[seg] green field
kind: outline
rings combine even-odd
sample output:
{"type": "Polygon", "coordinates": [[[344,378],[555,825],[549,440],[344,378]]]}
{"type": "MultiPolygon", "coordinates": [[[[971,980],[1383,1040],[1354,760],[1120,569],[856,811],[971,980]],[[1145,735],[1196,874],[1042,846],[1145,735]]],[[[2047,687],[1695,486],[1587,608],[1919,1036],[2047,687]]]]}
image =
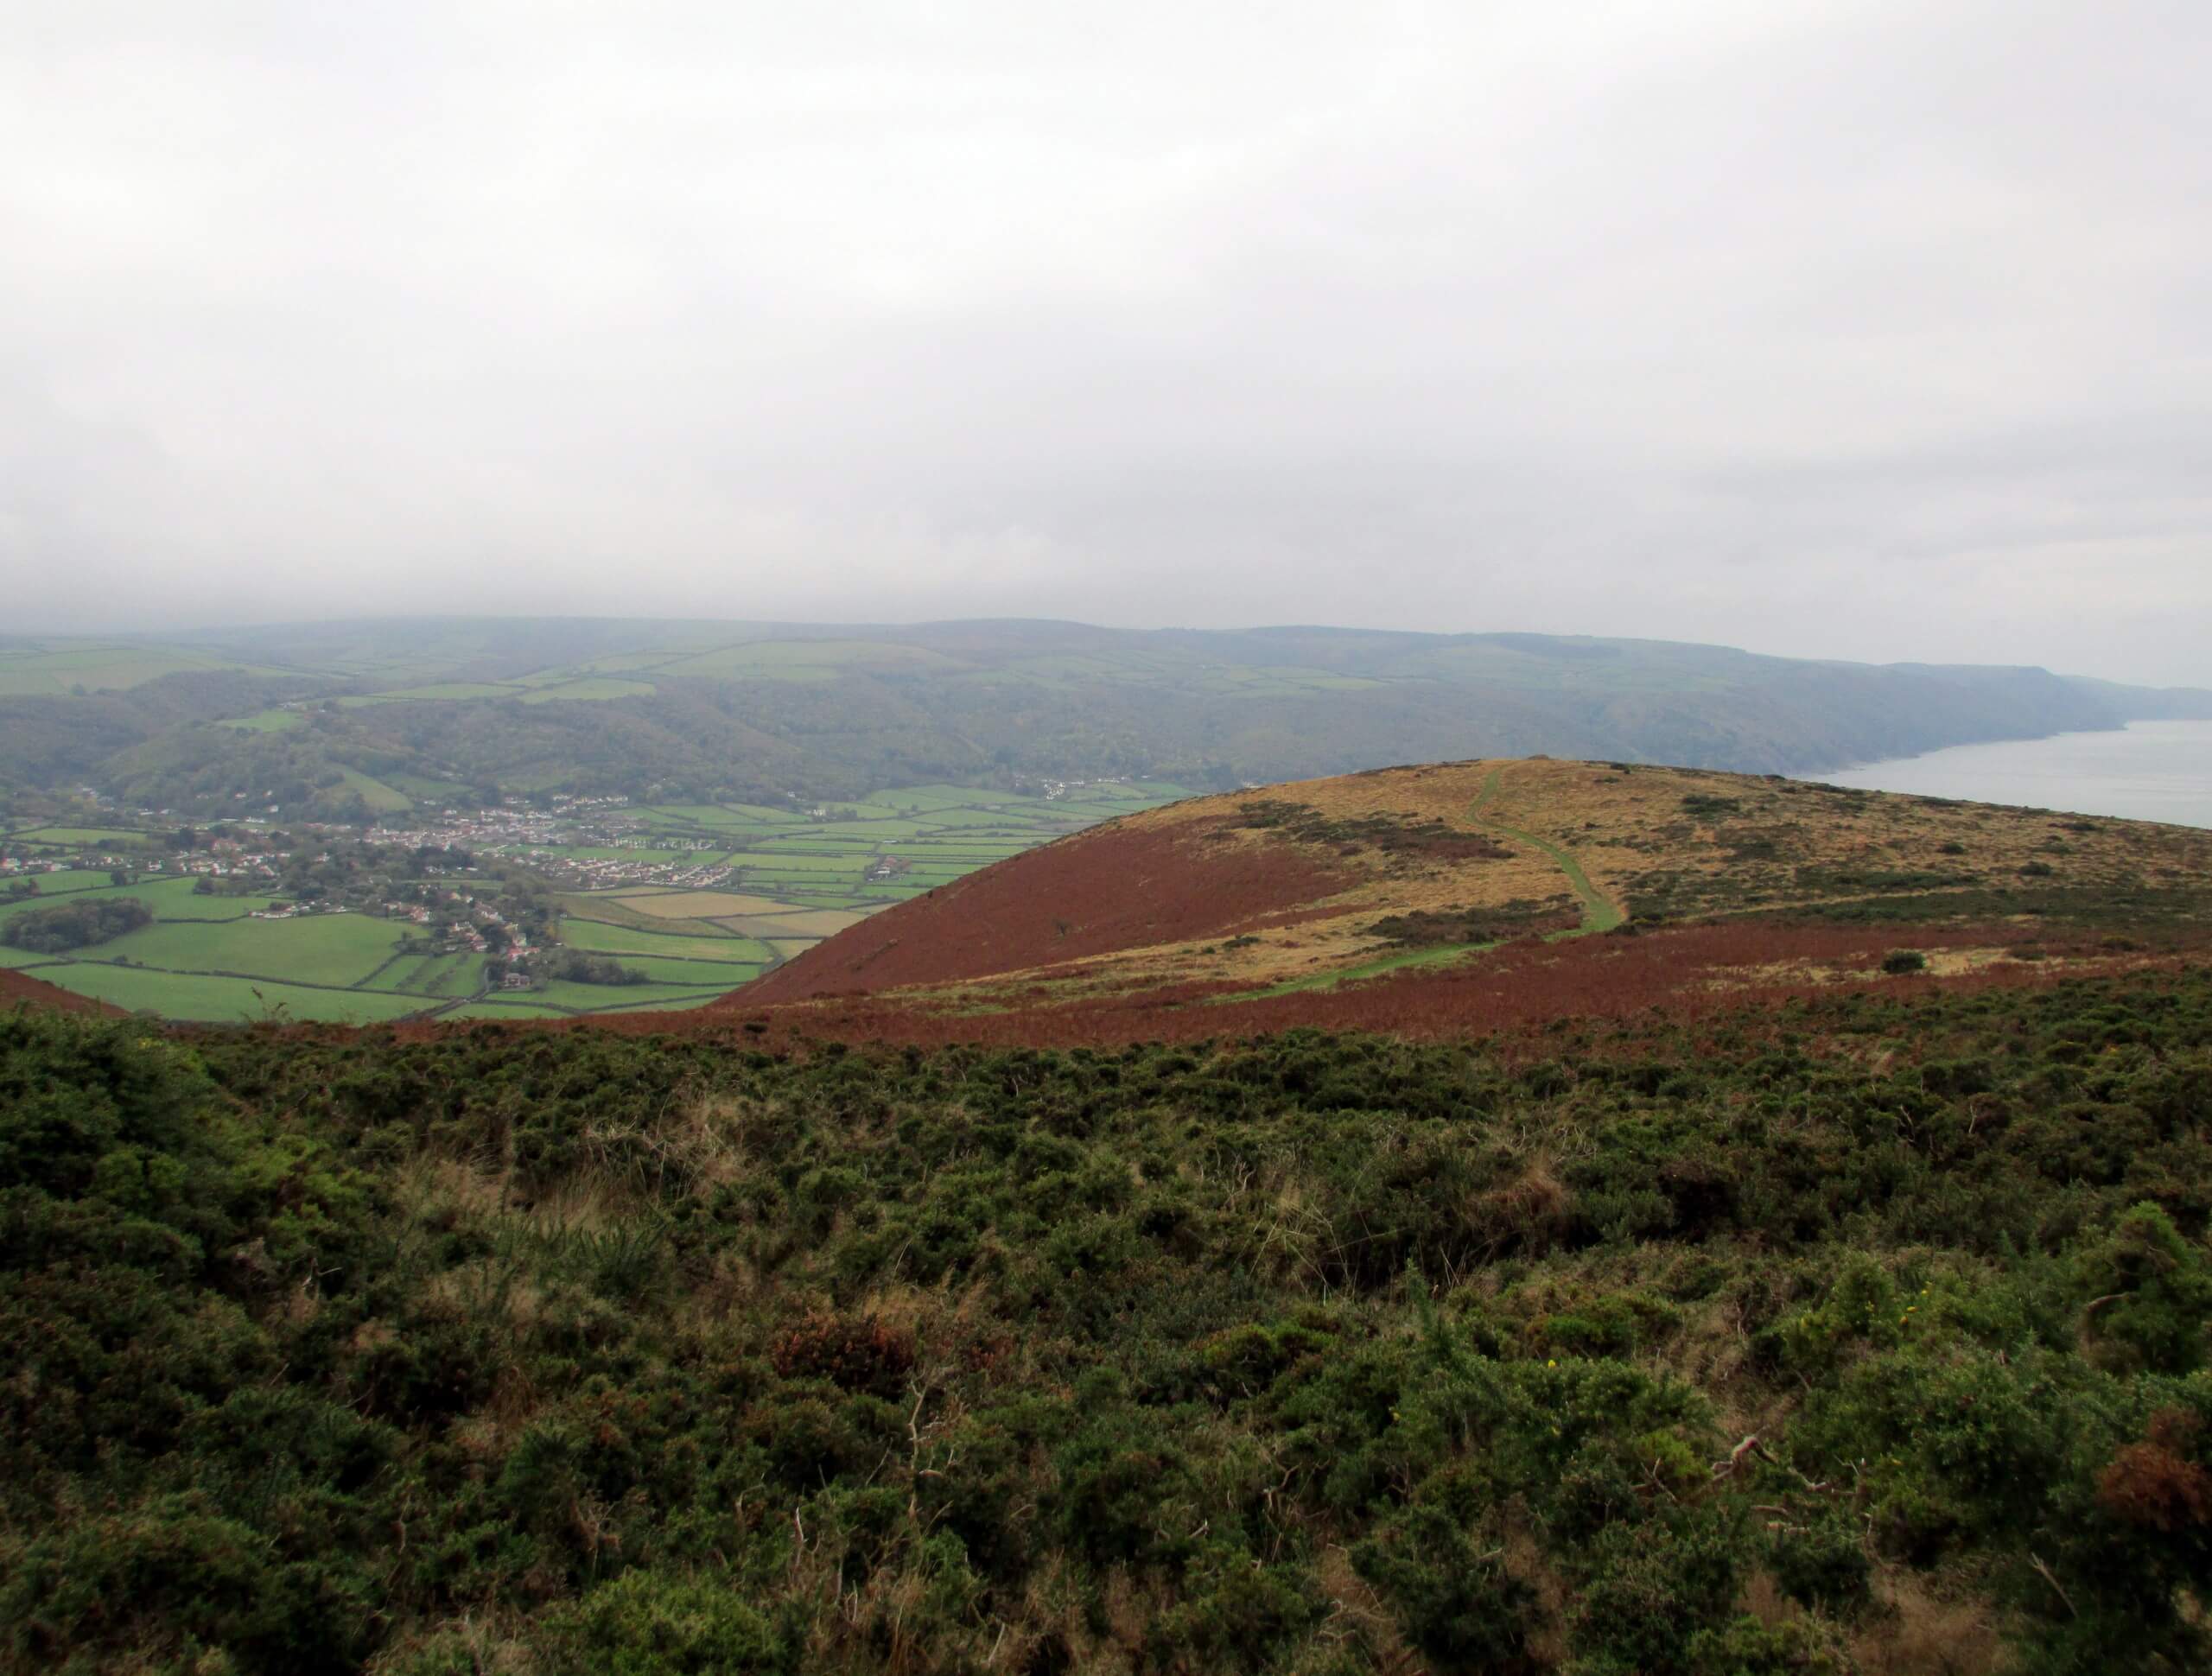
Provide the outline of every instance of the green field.
{"type": "Polygon", "coordinates": [[[75,848],[99,847],[118,848],[146,847],[150,841],[149,834],[132,828],[45,826],[21,830],[10,835],[10,845],[35,845],[44,848],[75,848]]]}
{"type": "Polygon", "coordinates": [[[306,719],[303,714],[295,710],[276,708],[264,710],[247,716],[226,719],[211,725],[244,733],[270,733],[293,730],[304,726],[306,719]]]}
{"type": "Polygon", "coordinates": [[[435,807],[470,797],[470,788],[452,782],[442,781],[417,775],[395,772],[386,777],[386,783],[411,799],[414,803],[435,807]]]}
{"type": "Polygon", "coordinates": [[[364,803],[375,813],[399,813],[410,809],[413,803],[406,795],[381,781],[352,768],[343,768],[341,771],[345,784],[359,794],[364,803]]]}
{"type": "Polygon", "coordinates": [[[710,1005],[721,998],[721,992],[694,989],[677,996],[655,999],[630,1006],[620,1006],[598,1009],[602,1013],[619,1013],[631,1011],[652,1012],[670,1012],[686,1011],[710,1005]]]}
{"type": "MultiPolygon", "coordinates": [[[[685,892],[680,917],[647,911],[639,897],[604,889],[564,895],[563,939],[594,952],[652,955],[671,937],[743,945],[753,934],[773,936],[786,959],[848,922],[845,916],[864,916],[1104,818],[1187,796],[1180,786],[1098,784],[1081,802],[944,784],[900,788],[823,804],[823,816],[747,805],[656,805],[629,811],[664,842],[696,834],[731,847],[715,853],[734,873],[712,890],[685,892]],[[866,876],[886,859],[906,861],[906,870],[881,879],[866,876]]],[[[706,860],[698,853],[580,847],[563,853],[581,859],[706,860]]],[[[768,958],[753,942],[749,959],[768,958]]]]}
{"type": "MultiPolygon", "coordinates": [[[[416,1013],[475,1016],[485,957],[469,952],[404,955],[397,951],[414,927],[361,914],[318,914],[283,920],[253,919],[251,911],[269,906],[271,898],[195,895],[193,879],[179,877],[121,887],[105,884],[100,889],[0,905],[0,917],[90,894],[137,897],[156,909],[156,923],[92,947],[60,955],[0,946],[0,968],[32,969],[46,981],[125,1007],[197,1022],[254,1018],[280,1001],[290,1018],[340,1022],[390,1019],[416,1013]]],[[[652,981],[645,984],[603,987],[559,981],[512,999],[483,997],[493,1016],[550,1016],[699,1002],[747,982],[777,958],[766,943],[709,926],[705,936],[569,920],[565,940],[588,952],[612,954],[652,981]]]]}
{"type": "Polygon", "coordinates": [[[211,971],[341,987],[362,981],[394,956],[401,931],[394,923],[356,914],[323,914],[279,921],[244,919],[213,924],[156,923],[98,946],[99,958],[123,956],[149,966],[178,971],[211,971]]]}
{"type": "Polygon", "coordinates": [[[563,943],[588,952],[764,963],[774,959],[772,950],[752,939],[717,933],[705,936],[679,932],[659,932],[570,916],[563,920],[559,936],[563,943]]]}
{"type": "MultiPolygon", "coordinates": [[[[46,907],[78,901],[95,890],[82,887],[70,892],[45,891],[35,897],[0,901],[0,922],[46,907]]],[[[162,895],[158,886],[113,886],[104,873],[94,876],[99,880],[96,891],[115,894],[137,896],[154,906],[162,895]]],[[[172,885],[179,881],[162,881],[172,885]]]]}
{"type": "Polygon", "coordinates": [[[588,676],[533,689],[523,696],[523,702],[537,704],[555,702],[595,702],[633,696],[650,696],[658,690],[652,683],[606,676],[588,676]]]}
{"type": "Polygon", "coordinates": [[[452,701],[522,696],[521,693],[509,686],[493,683],[457,682],[397,688],[368,695],[350,695],[338,701],[346,708],[381,703],[415,701],[452,701]]]}
{"type": "Polygon", "coordinates": [[[470,952],[403,957],[378,976],[376,987],[432,997],[453,997],[476,992],[476,975],[482,959],[470,952]]]}
{"type": "Polygon", "coordinates": [[[624,986],[592,985],[557,980],[529,993],[525,999],[534,1003],[580,1011],[599,1011],[611,1007],[639,1008],[671,1000],[702,998],[702,989],[707,990],[706,999],[723,993],[722,986],[680,986],[664,983],[624,986]]]}
{"type": "Polygon", "coordinates": [[[657,674],[734,679],[828,680],[851,670],[959,671],[959,660],[914,646],[868,641],[791,639],[750,642],[648,666],[657,674]]]}
{"type": "Polygon", "coordinates": [[[485,1020],[516,1020],[572,1016],[567,1009],[534,1004],[523,1000],[487,1000],[468,1003],[438,1014],[442,1019],[454,1021],[485,1020]]]}
{"type": "Polygon", "coordinates": [[[128,689],[170,674],[230,670],[264,675],[280,675],[287,672],[200,651],[173,647],[56,640],[0,649],[0,696],[51,696],[128,689]]]}
{"type": "MultiPolygon", "coordinates": [[[[597,889],[564,894],[559,941],[584,952],[612,955],[650,981],[635,986],[595,986],[560,980],[513,996],[481,994],[482,955],[398,954],[413,926],[356,913],[253,919],[270,897],[198,895],[192,876],[156,875],[122,887],[92,869],[41,876],[41,896],[0,905],[0,918],[88,894],[135,895],[155,910],[156,923],[64,958],[9,949],[0,961],[87,995],[195,1020],[258,1016],[254,988],[300,1019],[385,1019],[428,1013],[444,1017],[527,1017],[703,1004],[869,913],[1114,813],[1166,800],[1179,787],[1100,787],[1083,803],[944,784],[887,791],[825,806],[824,818],[762,806],[686,803],[628,810],[655,841],[653,848],[604,843],[532,853],[680,868],[724,861],[736,871],[715,890],[665,886],[642,894],[597,889]],[[906,860],[907,871],[875,881],[864,876],[887,857],[906,860]],[[676,908],[674,916],[649,913],[642,905],[657,899],[676,908]]],[[[410,792],[433,802],[461,788],[415,780],[403,789],[349,769],[346,784],[383,812],[409,808],[410,792]]],[[[48,827],[13,835],[18,844],[123,846],[144,835],[118,828],[48,827]]]]}
{"type": "Polygon", "coordinates": [[[35,968],[34,975],[75,993],[89,995],[130,1011],[150,1011],[166,1018],[197,1021],[230,1022],[262,1018],[280,1004],[291,1019],[337,1022],[390,1020],[422,1009],[418,999],[377,991],[338,991],[298,987],[267,979],[204,976],[143,969],[82,960],[35,968]]]}
{"type": "Polygon", "coordinates": [[[861,854],[817,854],[748,851],[732,853],[727,859],[728,864],[749,870],[756,867],[795,874],[856,875],[867,867],[870,857],[861,854]]]}
{"type": "Polygon", "coordinates": [[[111,885],[108,871],[95,869],[66,869],[61,871],[23,875],[34,880],[41,897],[53,898],[91,888],[105,888],[111,885]]]}
{"type": "Polygon", "coordinates": [[[281,905],[278,898],[262,893],[248,895],[198,894],[195,879],[183,877],[156,878],[120,886],[104,886],[104,892],[138,898],[153,908],[159,920],[195,924],[247,922],[253,912],[281,905]]]}
{"type": "MultiPolygon", "coordinates": [[[[714,986],[721,991],[734,988],[760,974],[767,961],[747,962],[624,954],[618,956],[622,967],[645,974],[656,984],[683,986],[714,986]]],[[[620,999],[611,987],[602,991],[609,1000],[620,999]]]]}

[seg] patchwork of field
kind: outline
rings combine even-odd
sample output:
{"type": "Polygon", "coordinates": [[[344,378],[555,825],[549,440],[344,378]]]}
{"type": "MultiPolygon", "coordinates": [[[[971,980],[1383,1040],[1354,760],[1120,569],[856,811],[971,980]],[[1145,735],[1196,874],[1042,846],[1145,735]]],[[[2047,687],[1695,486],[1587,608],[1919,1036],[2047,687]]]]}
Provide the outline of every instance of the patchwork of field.
{"type": "Polygon", "coordinates": [[[130,828],[40,826],[10,833],[11,845],[30,852],[71,853],[90,848],[107,849],[138,849],[147,848],[154,841],[148,833],[130,828]]]}
{"type": "MultiPolygon", "coordinates": [[[[335,701],[347,709],[398,703],[515,701],[531,705],[565,702],[601,702],[655,695],[657,678],[822,682],[853,674],[926,674],[964,676],[971,671],[962,660],[915,646],[854,639],[741,638],[727,641],[679,632],[648,650],[604,655],[496,679],[437,678],[467,657],[457,649],[417,659],[392,657],[387,650],[362,657],[326,656],[316,672],[359,687],[335,701]]],[[[222,659],[209,652],[171,647],[60,644],[0,653],[0,695],[47,695],[125,687],[181,670],[244,669],[254,673],[288,673],[222,659]]],[[[255,733],[300,726],[302,711],[281,708],[228,719],[214,725],[255,733]]],[[[1297,670],[1294,690],[1376,683],[1297,670]]],[[[1274,691],[1279,684],[1262,677],[1261,690],[1274,691]]]]}
{"type": "MultiPolygon", "coordinates": [[[[890,905],[926,894],[978,868],[1107,820],[1187,797],[1183,788],[1154,781],[1072,786],[1065,797],[1047,797],[941,784],[897,789],[805,814],[753,805],[661,805],[632,811],[677,859],[732,869],[714,888],[638,886],[569,892],[561,897],[563,941],[581,949],[611,954],[661,980],[715,969],[734,987],[890,905]]],[[[626,850],[615,854],[647,857],[664,852],[626,850]]]]}
{"type": "MultiPolygon", "coordinates": [[[[316,657],[316,671],[354,688],[337,701],[346,708],[411,702],[598,702],[655,695],[670,680],[825,684],[855,676],[930,677],[995,687],[1071,690],[1103,682],[1132,689],[1174,684],[1204,695],[1277,699],[1380,688],[1396,679],[1430,681],[1485,675],[1498,655],[1466,649],[1396,677],[1298,663],[1209,662],[1174,648],[1132,646],[1018,655],[974,646],[949,651],[893,640],[769,633],[740,625],[639,625],[648,644],[515,674],[484,673],[483,648],[448,635],[414,656],[371,637],[357,648],[327,644],[316,657]]],[[[223,667],[204,651],[118,647],[105,651],[119,674],[146,679],[173,668],[223,667]]],[[[280,709],[231,719],[220,726],[255,730],[292,726],[280,709]]],[[[67,691],[68,665],[56,663],[21,690],[67,691]]],[[[0,662],[0,693],[11,692],[6,664],[0,662]]],[[[1532,659],[1508,656],[1509,674],[1532,659]]]]}
{"type": "Polygon", "coordinates": [[[0,647],[0,696],[52,696],[127,689],[169,674],[229,670],[260,675],[280,675],[287,672],[200,650],[86,640],[53,639],[0,647]]]}
{"type": "Polygon", "coordinates": [[[281,905],[270,896],[200,895],[191,877],[156,877],[116,886],[105,873],[77,872],[40,874],[38,896],[0,905],[0,919],[58,905],[130,898],[143,903],[156,915],[153,923],[85,949],[54,954],[0,945],[0,965],[121,1007],[181,1020],[234,1023],[274,1016],[299,1020],[370,1023],[439,1011],[474,994],[480,985],[480,955],[402,954],[400,944],[413,927],[358,913],[325,913],[277,919],[254,917],[281,905]]]}
{"type": "MultiPolygon", "coordinates": [[[[421,1016],[566,1016],[642,1008],[672,1010],[705,1002],[757,975],[776,955],[766,945],[738,936],[633,938],[638,947],[608,950],[645,981],[620,986],[556,981],[511,996],[482,994],[482,955],[403,951],[412,925],[359,913],[322,913],[277,919],[253,917],[272,899],[196,895],[192,879],[179,878],[115,886],[100,873],[98,883],[65,890],[58,881],[87,875],[42,875],[39,897],[0,905],[0,917],[87,899],[134,898],[155,911],[155,922],[81,950],[48,954],[0,945],[0,966],[111,1004],[181,1020],[237,1023],[270,1017],[328,1022],[370,1023],[421,1016]]],[[[586,933],[579,947],[611,940],[586,933]]]]}
{"type": "MultiPolygon", "coordinates": [[[[716,999],[880,909],[1111,816],[1148,809],[1184,794],[1169,784],[1097,784],[1059,799],[943,785],[901,789],[808,815],[747,805],[671,805],[632,812],[666,849],[595,847],[533,851],[537,860],[619,856],[730,867],[720,889],[629,886],[563,895],[559,941],[584,953],[612,956],[642,981],[617,986],[553,981],[529,991],[484,993],[481,955],[403,952],[414,926],[361,913],[322,913],[278,919],[254,917],[282,905],[269,896],[203,895],[192,877],[150,875],[118,886],[105,871],[86,868],[39,874],[37,896],[0,903],[0,920],[60,903],[133,898],[154,911],[154,923],[83,949],[54,955],[0,945],[0,966],[117,1006],[182,1020],[233,1023],[275,1015],[299,1020],[369,1023],[408,1017],[537,1018],[684,1009],[716,999]]],[[[59,853],[90,846],[132,854],[161,842],[163,835],[117,828],[35,828],[8,835],[12,849],[59,853]]],[[[363,794],[398,792],[362,776],[363,794]]]]}

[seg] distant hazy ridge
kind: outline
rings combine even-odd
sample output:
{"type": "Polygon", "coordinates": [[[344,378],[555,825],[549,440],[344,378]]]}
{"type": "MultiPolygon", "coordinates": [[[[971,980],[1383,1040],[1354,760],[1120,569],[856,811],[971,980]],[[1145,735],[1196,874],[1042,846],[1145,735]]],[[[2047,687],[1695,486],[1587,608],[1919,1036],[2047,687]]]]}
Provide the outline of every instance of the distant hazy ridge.
{"type": "Polygon", "coordinates": [[[1688,644],[1516,634],[1434,635],[1314,628],[1136,632],[1016,619],[887,626],[515,619],[332,623],[201,635],[187,641],[0,641],[0,783],[35,788],[92,784],[137,802],[187,810],[248,797],[335,812],[361,777],[414,783],[416,798],[487,790],[833,797],[903,782],[1133,773],[1220,788],[1415,761],[1541,753],[1767,772],[1807,772],[1958,744],[2117,727],[2133,718],[2212,717],[2212,691],[2136,688],[2023,667],[1815,663],[1688,644]]]}

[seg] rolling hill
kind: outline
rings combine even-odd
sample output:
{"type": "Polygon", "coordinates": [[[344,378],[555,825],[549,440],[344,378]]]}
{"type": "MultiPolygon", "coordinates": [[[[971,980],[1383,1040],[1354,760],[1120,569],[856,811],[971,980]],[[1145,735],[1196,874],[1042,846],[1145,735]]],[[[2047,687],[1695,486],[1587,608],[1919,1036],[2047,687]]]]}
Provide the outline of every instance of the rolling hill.
{"type": "Polygon", "coordinates": [[[2019,981],[2073,965],[2108,966],[2212,936],[2212,833],[1848,790],[1770,777],[1537,759],[1415,766],[1192,799],[1098,826],[956,881],[856,925],[726,1000],[723,1010],[808,1009],[809,1026],[846,1033],[931,1027],[953,1038],[1127,1039],[1321,1024],[1470,1033],[1545,1006],[1560,1014],[1744,991],[1801,988],[1880,976],[1883,959],[1904,952],[1899,972],[2019,981]]]}
{"type": "Polygon", "coordinates": [[[345,1676],[1163,1671],[1320,1676],[1945,1676],[2206,1669],[2212,1635],[2212,833],[1617,762],[1449,762],[1199,797],[1126,815],[914,896],[706,1008],[559,1021],[167,1028],[9,983],[0,1015],[0,1325],[21,1362],[0,1397],[0,1669],[345,1676]]]}
{"type": "Polygon", "coordinates": [[[2212,834],[1687,771],[1543,759],[1447,763],[1196,798],[1111,820],[889,908],[711,1007],[590,1019],[200,1029],[0,1003],[0,1326],[20,1365],[0,1394],[0,1667],[295,1676],[867,1672],[1500,1672],[1520,1676],[1993,1676],[1999,1672],[2202,1672],[2212,1654],[2212,834]]]}
{"type": "Polygon", "coordinates": [[[0,639],[0,790],[95,787],[130,804],[203,815],[228,809],[240,792],[334,820],[374,813],[380,795],[618,794],[682,803],[852,797],[880,786],[942,782],[1011,788],[1047,778],[1127,776],[1215,789],[1346,772],[1405,760],[1541,753],[1798,773],[1963,743],[2114,727],[2133,718],[2212,715],[2212,695],[2079,680],[2028,667],[1853,663],[1769,657],[1724,647],[1579,636],[1406,633],[1311,627],[1224,631],[1136,631],[1021,620],[878,625],[514,619],[372,621],[244,629],[173,643],[0,639]]]}

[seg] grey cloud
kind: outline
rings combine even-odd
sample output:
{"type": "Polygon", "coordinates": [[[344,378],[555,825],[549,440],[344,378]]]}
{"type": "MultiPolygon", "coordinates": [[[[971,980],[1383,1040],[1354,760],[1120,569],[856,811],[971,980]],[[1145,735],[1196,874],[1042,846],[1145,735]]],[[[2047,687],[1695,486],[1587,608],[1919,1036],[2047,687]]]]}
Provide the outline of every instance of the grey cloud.
{"type": "Polygon", "coordinates": [[[0,564],[20,614],[58,626],[440,608],[866,617],[1069,614],[1125,624],[1300,621],[1643,634],[1864,658],[1981,657],[2177,682],[2211,680],[2212,182],[2212,11],[2190,3],[1694,0],[1554,7],[1277,4],[1011,6],[168,5],[97,0],[15,11],[0,93],[0,564]]]}

